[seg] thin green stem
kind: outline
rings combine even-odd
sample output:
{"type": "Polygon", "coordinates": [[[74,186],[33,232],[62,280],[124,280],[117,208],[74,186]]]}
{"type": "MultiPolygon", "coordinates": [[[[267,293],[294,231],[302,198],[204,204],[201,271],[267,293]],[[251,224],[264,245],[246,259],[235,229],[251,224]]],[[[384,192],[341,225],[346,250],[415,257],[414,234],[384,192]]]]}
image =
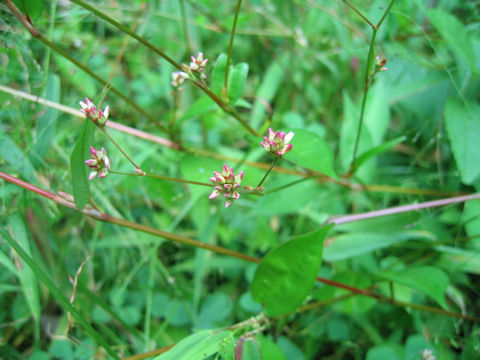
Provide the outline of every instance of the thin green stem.
{"type": "Polygon", "coordinates": [[[121,175],[134,176],[142,176],[159,179],[177,182],[190,184],[204,186],[211,187],[216,186],[213,184],[200,182],[182,179],[169,177],[155,174],[147,173],[133,173],[125,172],[114,170],[110,170],[110,173],[121,175]]]}
{"type": "Polygon", "coordinates": [[[344,0],[345,3],[355,12],[373,29],[375,30],[376,28],[376,26],[366,17],[348,0],[344,0]]]}
{"type": "Polygon", "coordinates": [[[273,193],[295,185],[311,179],[314,179],[314,177],[306,177],[292,182],[270,190],[264,192],[265,195],[273,193]]]}
{"type": "Polygon", "coordinates": [[[184,33],[186,43],[187,47],[188,48],[190,53],[192,54],[193,52],[192,46],[188,30],[188,25],[185,11],[185,7],[184,0],[180,0],[180,5],[181,15],[184,33]]]}
{"type": "Polygon", "coordinates": [[[273,160],[271,165],[259,183],[256,188],[260,188],[263,183],[266,179],[272,170],[279,159],[279,157],[275,157],[273,160]]]}
{"type": "Polygon", "coordinates": [[[353,151],[352,159],[349,170],[347,176],[349,177],[354,174],[355,168],[355,163],[360,141],[361,133],[363,126],[365,110],[368,94],[370,88],[371,80],[371,72],[373,67],[374,59],[374,48],[376,36],[379,29],[393,5],[395,0],[392,0],[383,15],[379,22],[375,25],[368,20],[349,0],[344,0],[358,15],[370,25],[373,31],[372,35],[368,54],[364,80],[364,90],[358,126],[353,151]]]}
{"type": "Polygon", "coordinates": [[[224,82],[224,93],[226,97],[227,99],[228,97],[228,90],[227,92],[228,82],[229,68],[233,46],[238,17],[242,2],[242,0],[237,0],[237,4],[235,12],[234,19],[231,32],[229,44],[227,54],[226,66],[224,82]]]}
{"type": "Polygon", "coordinates": [[[115,146],[130,163],[137,169],[143,172],[139,166],[129,157],[117,143],[108,133],[105,128],[102,127],[101,130],[105,135],[115,146]]]}

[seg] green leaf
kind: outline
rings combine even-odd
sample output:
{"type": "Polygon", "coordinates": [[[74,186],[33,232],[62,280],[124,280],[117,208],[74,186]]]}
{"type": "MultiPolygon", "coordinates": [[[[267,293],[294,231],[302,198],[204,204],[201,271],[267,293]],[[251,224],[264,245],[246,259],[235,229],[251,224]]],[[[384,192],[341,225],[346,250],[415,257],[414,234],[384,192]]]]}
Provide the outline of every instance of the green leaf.
{"type": "Polygon", "coordinates": [[[333,154],[328,144],[316,134],[302,129],[292,129],[295,134],[291,142],[292,146],[291,151],[286,154],[285,157],[286,158],[299,166],[316,171],[337,179],[339,179],[333,168],[333,154]]]}
{"type": "Polygon", "coordinates": [[[214,93],[220,93],[223,88],[225,80],[226,64],[227,59],[227,55],[222,53],[218,57],[216,61],[215,66],[213,70],[211,82],[211,87],[214,93]]]}
{"type": "Polygon", "coordinates": [[[233,304],[227,295],[220,292],[217,292],[213,294],[208,296],[203,303],[199,314],[197,319],[196,328],[206,328],[210,326],[217,325],[223,325],[218,323],[225,319],[229,316],[233,309],[233,304]]]}
{"type": "MultiPolygon", "coordinates": [[[[18,275],[25,299],[31,314],[38,326],[41,314],[40,299],[38,288],[37,278],[32,269],[24,265],[22,260],[22,266],[19,267],[18,275]]],[[[32,252],[28,235],[23,219],[17,214],[10,216],[8,222],[11,232],[19,244],[30,257],[32,252]]]]}
{"type": "Polygon", "coordinates": [[[40,16],[42,12],[44,5],[44,0],[13,0],[13,1],[20,11],[26,15],[27,15],[32,19],[38,19],[40,16]]]}
{"type": "Polygon", "coordinates": [[[445,272],[437,268],[430,266],[422,266],[420,267],[407,268],[398,273],[384,271],[375,274],[383,278],[389,280],[408,286],[429,296],[444,308],[447,309],[447,305],[445,301],[445,294],[449,281],[448,277],[445,272]]]}
{"type": "Polygon", "coordinates": [[[303,301],[313,287],[322,260],[323,244],[327,232],[331,229],[332,224],[313,232],[300,236],[280,245],[268,253],[262,260],[256,271],[252,282],[251,289],[253,299],[264,306],[267,315],[272,316],[282,315],[296,309],[303,301]]]}
{"type": "Polygon", "coordinates": [[[262,360],[262,356],[260,353],[257,342],[256,342],[255,338],[248,338],[243,342],[242,347],[243,347],[242,352],[241,360],[262,360]]]}
{"type": "MultiPolygon", "coordinates": [[[[392,360],[399,360],[401,359],[394,348],[392,346],[386,345],[380,345],[372,348],[368,351],[366,356],[366,360],[383,360],[387,359],[392,360]]],[[[418,358],[420,358],[420,355],[418,355],[418,358]]]]}
{"type": "Polygon", "coordinates": [[[472,184],[476,178],[480,175],[480,152],[476,150],[480,142],[480,106],[469,102],[467,106],[452,99],[447,102],[445,109],[445,120],[447,133],[450,141],[453,153],[462,182],[468,185],[472,184]]]}
{"type": "Polygon", "coordinates": [[[153,359],[156,360],[202,360],[220,351],[220,346],[222,342],[232,336],[232,332],[227,330],[217,332],[210,330],[202,330],[185,338],[176,344],[172,349],[161,355],[153,359]]]}
{"type": "Polygon", "coordinates": [[[363,153],[356,159],[355,164],[355,171],[366,161],[376,155],[389,149],[402,142],[406,139],[406,136],[402,136],[395,139],[386,142],[379,146],[373,148],[363,153]]]}
{"type": "Polygon", "coordinates": [[[72,178],[73,194],[76,206],[80,210],[82,210],[89,200],[90,196],[89,184],[87,167],[84,163],[88,156],[89,150],[93,137],[93,132],[95,125],[88,119],[86,119],[83,125],[71,156],[71,166],[72,178]]]}
{"type": "Polygon", "coordinates": [[[0,156],[7,160],[14,170],[17,171],[29,181],[34,183],[36,178],[35,169],[29,159],[24,153],[8,135],[4,131],[0,131],[0,156]]]}
{"type": "Polygon", "coordinates": [[[430,233],[423,231],[404,231],[406,232],[394,233],[354,232],[340,235],[333,238],[331,243],[325,249],[323,259],[326,261],[337,261],[357,256],[380,249],[388,247],[394,244],[412,239],[423,238],[431,238],[430,233]]]}
{"type": "MultiPolygon", "coordinates": [[[[38,126],[36,134],[35,144],[33,146],[33,150],[31,153],[32,162],[36,165],[44,162],[44,158],[51,143],[55,132],[55,128],[59,112],[58,110],[50,107],[48,107],[44,115],[39,118],[38,122],[38,126]]],[[[46,93],[46,99],[60,104],[60,93],[61,89],[60,78],[57,74],[49,74],[48,79],[46,93]]]]}
{"type": "Polygon", "coordinates": [[[233,69],[229,78],[228,93],[229,101],[233,104],[242,96],[249,69],[248,63],[241,63],[236,65],[233,69]]]}
{"type": "Polygon", "coordinates": [[[216,110],[217,106],[213,100],[209,97],[205,95],[197,99],[183,115],[180,120],[181,121],[187,120],[193,118],[199,117],[199,116],[211,111],[216,110]]]}
{"type": "Polygon", "coordinates": [[[428,17],[438,32],[439,32],[456,56],[458,60],[463,59],[467,60],[472,70],[475,68],[475,54],[472,41],[465,26],[454,16],[439,9],[433,9],[428,12],[428,17]]]}
{"type": "Polygon", "coordinates": [[[448,271],[449,273],[461,271],[480,275],[480,258],[478,255],[478,251],[471,251],[452,247],[444,246],[436,246],[434,249],[442,254],[437,264],[448,271]]]}

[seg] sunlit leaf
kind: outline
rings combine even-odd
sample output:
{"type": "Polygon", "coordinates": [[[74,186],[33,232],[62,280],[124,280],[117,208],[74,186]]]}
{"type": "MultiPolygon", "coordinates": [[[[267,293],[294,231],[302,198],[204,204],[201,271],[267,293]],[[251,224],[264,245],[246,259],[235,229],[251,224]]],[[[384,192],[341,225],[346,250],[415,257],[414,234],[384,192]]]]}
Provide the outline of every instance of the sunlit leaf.
{"type": "Polygon", "coordinates": [[[322,260],[323,244],[325,237],[331,226],[326,226],[317,231],[300,236],[280,245],[268,253],[263,259],[256,271],[254,277],[251,287],[252,296],[254,300],[260,303],[264,306],[266,313],[270,316],[275,316],[287,313],[293,310],[300,305],[311,290],[314,284],[322,260]]]}

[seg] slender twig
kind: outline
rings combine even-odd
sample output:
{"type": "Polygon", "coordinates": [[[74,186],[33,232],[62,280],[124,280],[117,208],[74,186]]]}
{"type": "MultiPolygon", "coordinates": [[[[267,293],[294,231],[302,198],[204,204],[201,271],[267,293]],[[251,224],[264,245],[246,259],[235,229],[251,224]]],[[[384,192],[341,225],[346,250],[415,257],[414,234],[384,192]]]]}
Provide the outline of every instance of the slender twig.
{"type": "Polygon", "coordinates": [[[229,65],[230,65],[231,56],[236,29],[238,17],[242,2],[242,0],[237,0],[237,6],[236,6],[234,18],[228,47],[226,65],[224,83],[224,93],[226,98],[228,99],[228,93],[227,89],[228,85],[229,65]]]}
{"type": "Polygon", "coordinates": [[[141,171],[143,174],[143,172],[139,166],[130,158],[118,144],[108,133],[104,128],[100,128],[103,133],[114,145],[122,154],[136,169],[141,171]]]}
{"type": "Polygon", "coordinates": [[[272,162],[272,163],[259,183],[256,188],[260,188],[263,183],[266,179],[274,167],[279,158],[277,157],[275,157],[272,162]]]}
{"type": "Polygon", "coordinates": [[[123,175],[134,176],[141,176],[171,181],[190,184],[197,185],[212,187],[216,185],[213,184],[206,183],[176,178],[174,178],[155,174],[145,173],[141,174],[134,172],[136,173],[131,173],[114,170],[109,171],[113,174],[123,175]]]}
{"type": "Polygon", "coordinates": [[[416,211],[429,208],[443,206],[451,204],[463,202],[471,200],[480,199],[480,193],[467,195],[419,203],[400,206],[379,210],[357,214],[351,215],[333,217],[327,221],[327,224],[332,223],[337,225],[366,219],[379,217],[407,212],[416,211]]]}
{"type": "MultiPolygon", "coordinates": [[[[248,255],[218,246],[205,243],[183,236],[163,231],[144,225],[111,216],[94,209],[87,207],[80,211],[76,207],[73,201],[68,200],[64,197],[57,195],[5,173],[0,172],[0,178],[50,199],[61,205],[68,207],[74,210],[103,222],[106,222],[146,233],[186,245],[204,249],[220,254],[237,258],[254,263],[260,263],[262,259],[248,255]]],[[[325,284],[350,291],[352,293],[374,298],[380,301],[391,303],[390,297],[379,294],[363,289],[358,288],[321,277],[317,277],[316,280],[325,284]]],[[[425,311],[432,312],[464,319],[480,322],[480,319],[466,315],[447,312],[442,309],[427,306],[401,302],[396,302],[392,305],[403,307],[409,307],[425,311]]],[[[439,200],[444,205],[452,203],[452,199],[439,200]]],[[[471,200],[472,196],[463,197],[463,201],[471,200]]],[[[475,194],[476,198],[480,198],[480,194],[475,194]]]]}
{"type": "Polygon", "coordinates": [[[395,0],[392,0],[383,15],[379,22],[375,25],[371,22],[348,0],[344,0],[347,5],[351,8],[372,28],[372,32],[366,66],[364,80],[364,88],[359,120],[353,149],[353,153],[347,177],[350,177],[355,172],[355,163],[363,127],[364,117],[367,99],[371,83],[371,73],[374,61],[374,54],[375,40],[379,29],[393,5],[395,0]]]}

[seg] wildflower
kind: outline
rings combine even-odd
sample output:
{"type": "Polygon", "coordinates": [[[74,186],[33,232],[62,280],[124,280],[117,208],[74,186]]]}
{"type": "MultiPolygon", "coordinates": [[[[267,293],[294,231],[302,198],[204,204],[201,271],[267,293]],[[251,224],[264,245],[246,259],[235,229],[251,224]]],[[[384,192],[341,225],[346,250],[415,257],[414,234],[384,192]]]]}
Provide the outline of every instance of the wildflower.
{"type": "Polygon", "coordinates": [[[234,170],[226,164],[224,164],[221,172],[214,171],[214,176],[209,179],[216,185],[213,190],[208,199],[214,199],[220,197],[223,193],[223,197],[226,198],[225,208],[229,207],[234,203],[232,202],[240,197],[239,193],[234,191],[239,187],[243,177],[244,173],[242,170],[238,175],[234,175],[234,170]]]}
{"type": "Polygon", "coordinates": [[[187,73],[180,71],[176,71],[171,74],[172,80],[171,84],[179,90],[182,90],[182,88],[178,86],[182,85],[185,80],[189,78],[189,76],[187,73]]]}
{"type": "Polygon", "coordinates": [[[81,111],[85,116],[91,120],[97,125],[101,127],[105,125],[107,119],[109,114],[109,107],[107,106],[103,112],[95,106],[95,104],[91,102],[88,98],[85,98],[85,103],[81,101],[79,103],[82,107],[81,111]]]}
{"type": "Polygon", "coordinates": [[[385,58],[381,58],[378,56],[376,56],[375,59],[375,72],[382,71],[386,71],[389,69],[384,65],[387,63],[387,59],[385,58]]]}
{"type": "Polygon", "coordinates": [[[95,149],[94,147],[90,147],[90,151],[92,158],[84,162],[89,166],[92,171],[89,175],[89,180],[91,180],[97,176],[100,178],[106,177],[110,170],[110,160],[106,155],[106,151],[103,146],[100,151],[95,149]]]}
{"type": "Polygon", "coordinates": [[[430,349],[425,349],[420,352],[421,354],[422,360],[434,360],[437,358],[433,355],[433,351],[430,349]]]}
{"type": "Polygon", "coordinates": [[[208,61],[208,59],[204,59],[203,57],[203,53],[199,52],[197,56],[198,57],[191,56],[191,61],[189,65],[183,64],[182,65],[182,69],[183,69],[185,73],[191,74],[194,76],[199,77],[202,79],[206,79],[206,76],[204,72],[204,69],[208,61]]]}
{"type": "Polygon", "coordinates": [[[260,143],[263,148],[267,151],[280,157],[281,157],[291,150],[292,146],[290,142],[295,134],[292,131],[287,134],[285,132],[281,131],[274,132],[270,127],[268,133],[268,137],[265,135],[264,140],[260,143]]]}

